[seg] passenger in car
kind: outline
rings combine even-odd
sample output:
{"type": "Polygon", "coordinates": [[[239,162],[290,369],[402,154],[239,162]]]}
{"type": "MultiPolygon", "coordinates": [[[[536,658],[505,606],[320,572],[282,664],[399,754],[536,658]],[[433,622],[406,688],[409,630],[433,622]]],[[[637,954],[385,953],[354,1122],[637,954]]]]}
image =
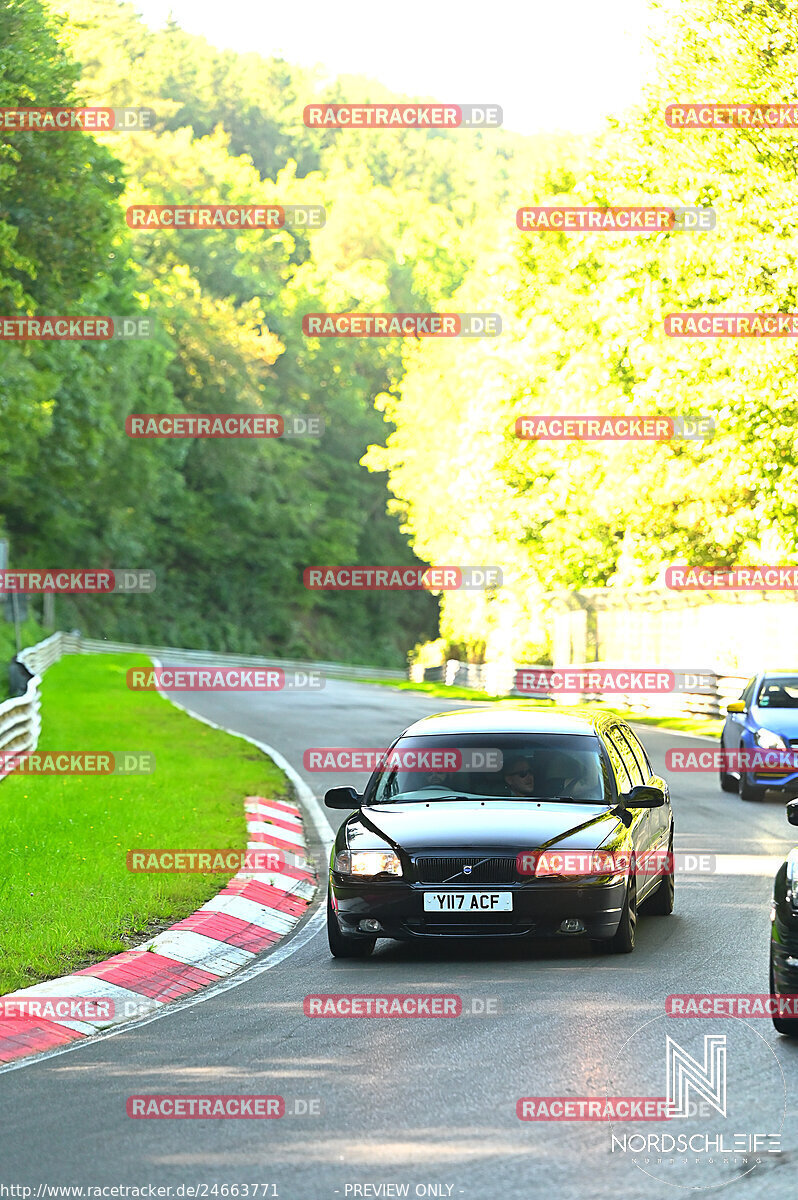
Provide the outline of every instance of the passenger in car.
{"type": "Polygon", "coordinates": [[[545,795],[569,796],[575,799],[600,798],[601,791],[596,764],[589,760],[567,754],[558,754],[547,764],[549,768],[545,782],[545,795]]]}

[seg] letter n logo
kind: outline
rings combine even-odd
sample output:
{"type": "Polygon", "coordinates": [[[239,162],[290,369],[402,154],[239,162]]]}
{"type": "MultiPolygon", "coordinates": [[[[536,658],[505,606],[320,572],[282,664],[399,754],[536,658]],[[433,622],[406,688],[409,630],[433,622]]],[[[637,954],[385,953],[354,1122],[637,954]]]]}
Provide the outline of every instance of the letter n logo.
{"type": "Polygon", "coordinates": [[[700,1064],[671,1037],[666,1035],[667,1096],[669,1119],[689,1116],[688,1105],[688,1094],[691,1089],[711,1104],[722,1116],[726,1118],[726,1035],[704,1035],[704,1064],[700,1064]]]}

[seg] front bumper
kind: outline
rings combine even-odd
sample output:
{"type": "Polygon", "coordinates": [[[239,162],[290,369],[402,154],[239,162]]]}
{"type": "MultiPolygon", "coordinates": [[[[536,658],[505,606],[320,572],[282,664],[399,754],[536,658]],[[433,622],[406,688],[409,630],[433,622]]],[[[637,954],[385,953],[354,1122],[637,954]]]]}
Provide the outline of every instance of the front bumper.
{"type": "Polygon", "coordinates": [[[555,883],[550,880],[509,884],[458,886],[382,881],[378,883],[357,881],[332,873],[330,877],[330,896],[342,933],[351,936],[374,936],[359,929],[360,921],[367,918],[379,920],[380,930],[376,936],[405,940],[428,938],[575,936],[560,929],[564,920],[573,919],[581,921],[584,927],[579,933],[591,938],[604,939],[612,937],[618,928],[625,896],[625,882],[555,883]],[[423,893],[459,892],[512,892],[513,907],[511,912],[480,913],[434,912],[424,910],[423,893]]]}
{"type": "MultiPolygon", "coordinates": [[[[756,763],[752,769],[743,768],[730,773],[739,777],[744,776],[750,786],[755,786],[784,792],[792,796],[798,795],[798,770],[786,769],[782,770],[766,769],[757,769],[756,763]]],[[[768,748],[761,747],[749,736],[745,736],[741,744],[741,750],[747,754],[764,755],[768,753],[768,748]]],[[[791,752],[796,752],[798,747],[790,745],[787,749],[791,752]]]]}
{"type": "Polygon", "coordinates": [[[798,772],[782,773],[747,771],[742,772],[750,785],[780,791],[792,797],[798,795],[798,772]]]}

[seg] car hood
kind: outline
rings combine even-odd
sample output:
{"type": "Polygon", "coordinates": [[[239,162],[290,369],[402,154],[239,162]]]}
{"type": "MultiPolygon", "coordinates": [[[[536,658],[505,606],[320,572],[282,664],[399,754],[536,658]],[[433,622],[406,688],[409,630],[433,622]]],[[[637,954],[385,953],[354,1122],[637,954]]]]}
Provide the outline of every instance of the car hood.
{"type": "Polygon", "coordinates": [[[776,708],[753,706],[750,711],[752,720],[757,726],[766,728],[780,735],[788,741],[792,738],[798,738],[798,709],[776,708]]]}
{"type": "MultiPolygon", "coordinates": [[[[603,807],[598,805],[492,800],[484,804],[477,801],[444,801],[408,803],[365,807],[361,810],[362,817],[373,827],[410,854],[450,850],[502,851],[515,853],[566,840],[572,849],[595,849],[615,833],[622,824],[603,807]]],[[[356,817],[349,831],[349,843],[352,848],[374,844],[374,833],[356,817]]]]}

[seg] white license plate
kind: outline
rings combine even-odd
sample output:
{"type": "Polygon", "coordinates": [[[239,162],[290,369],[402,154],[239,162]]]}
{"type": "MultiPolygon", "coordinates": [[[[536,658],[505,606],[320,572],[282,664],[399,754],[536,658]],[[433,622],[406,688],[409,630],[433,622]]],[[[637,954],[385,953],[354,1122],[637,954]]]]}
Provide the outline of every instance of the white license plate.
{"type": "Polygon", "coordinates": [[[503,912],[512,911],[512,892],[489,892],[485,891],[453,892],[424,892],[424,910],[438,912],[503,912]]]}

